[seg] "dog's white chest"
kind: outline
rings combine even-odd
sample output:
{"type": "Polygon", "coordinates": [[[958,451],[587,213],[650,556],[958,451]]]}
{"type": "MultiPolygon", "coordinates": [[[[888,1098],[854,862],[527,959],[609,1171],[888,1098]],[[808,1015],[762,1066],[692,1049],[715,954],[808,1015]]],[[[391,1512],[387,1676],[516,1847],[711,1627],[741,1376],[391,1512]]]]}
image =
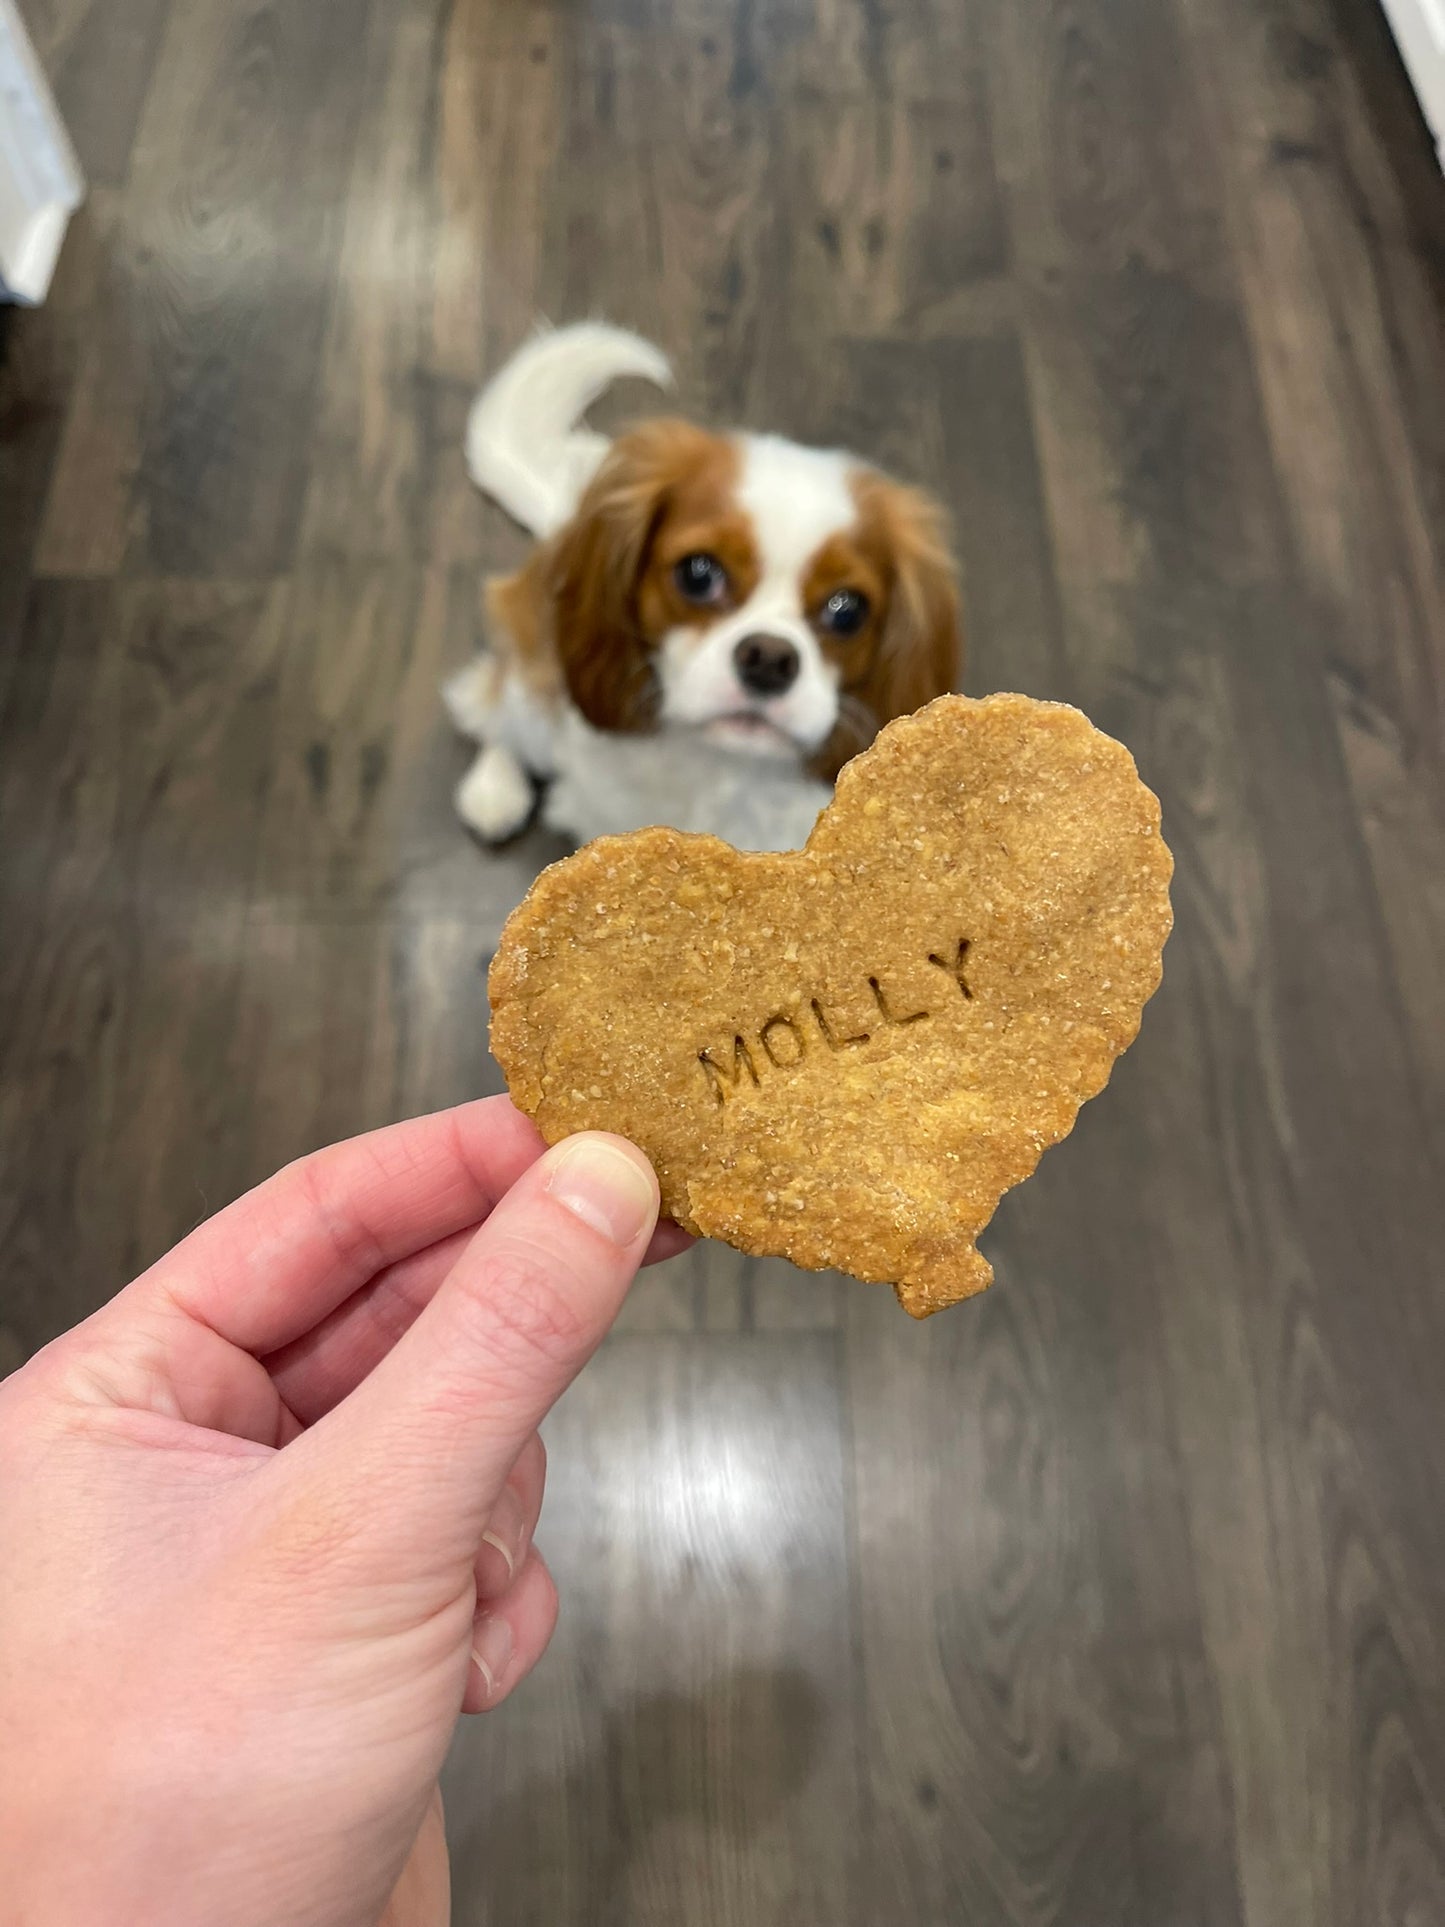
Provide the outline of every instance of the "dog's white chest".
{"type": "Polygon", "coordinates": [[[547,826],[581,841],[655,825],[716,835],[740,849],[778,851],[801,847],[831,795],[830,789],[792,764],[778,763],[722,750],[703,741],[693,732],[666,730],[655,736],[615,735],[594,730],[573,710],[561,722],[555,760],[557,774],[547,793],[543,812],[547,826]]]}

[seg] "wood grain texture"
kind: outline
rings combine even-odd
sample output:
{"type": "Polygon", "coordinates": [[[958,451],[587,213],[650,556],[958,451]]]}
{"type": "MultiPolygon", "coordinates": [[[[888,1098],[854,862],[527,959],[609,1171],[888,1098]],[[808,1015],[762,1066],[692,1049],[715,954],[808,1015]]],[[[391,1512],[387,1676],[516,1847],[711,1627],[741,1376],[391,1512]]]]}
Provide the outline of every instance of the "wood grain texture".
{"type": "Polygon", "coordinates": [[[33,316],[12,307],[0,307],[0,690],[18,662],[17,627],[23,616],[49,497],[96,299],[97,277],[103,272],[93,222],[76,223],[56,268],[43,325],[33,316]]]}
{"type": "Polygon", "coordinates": [[[77,344],[75,371],[32,561],[35,575],[66,580],[115,577],[123,565],[135,508],[149,322],[144,257],[131,247],[125,194],[93,190],[72,221],[60,271],[81,247],[95,260],[94,285],[85,308],[85,325],[77,344]]]}
{"type": "Polygon", "coordinates": [[[593,1457],[597,1475],[585,1484],[552,1483],[545,1514],[548,1555],[563,1591],[592,1603],[560,1624],[552,1657],[533,1694],[459,1733],[444,1783],[454,1841],[458,1924],[569,1919],[622,1927],[700,1918],[734,1927],[832,1926],[851,1907],[858,1818],[852,1700],[847,1690],[853,1643],[836,1347],[830,1336],[656,1336],[615,1338],[554,1414],[545,1431],[552,1462],[593,1457]]]}
{"type": "MultiPolygon", "coordinates": [[[[1444,1153],[1445,1149],[1445,195],[1378,8],[1336,0],[481,0],[22,0],[99,187],[72,230],[51,305],[0,325],[0,1369],[85,1313],[203,1214],[309,1145],[499,1086],[486,1046],[485,970],[503,918],[560,843],[537,831],[486,857],[457,828],[448,797],[465,763],[435,693],[479,639],[478,577],[525,546],[465,480],[459,440],[475,383],[535,321],[605,313],[658,339],[677,362],[683,407],[858,449],[944,497],[964,568],[969,687],[1075,700],[1135,751],[1179,859],[1165,984],[1110,1088],[990,1229],[995,1291],[918,1329],[880,1292],[703,1247],[639,1283],[609,1344],[555,1416],[543,1541],[565,1593],[556,1649],[522,1695],[459,1735],[446,1778],[458,1921],[852,1927],[1433,1927],[1445,1917],[1444,1153]]],[[[652,401],[632,388],[598,411],[614,422],[652,401]]]]}
{"type": "Polygon", "coordinates": [[[344,216],[320,362],[317,405],[311,435],[301,539],[302,553],[402,561],[414,558],[422,548],[431,474],[456,469],[456,447],[430,447],[428,413],[417,406],[418,373],[428,335],[428,300],[437,235],[435,180],[429,149],[416,135],[431,114],[441,55],[438,22],[422,13],[382,6],[372,12],[362,52],[362,92],[354,110],[368,137],[356,142],[349,176],[339,197],[344,216]]]}

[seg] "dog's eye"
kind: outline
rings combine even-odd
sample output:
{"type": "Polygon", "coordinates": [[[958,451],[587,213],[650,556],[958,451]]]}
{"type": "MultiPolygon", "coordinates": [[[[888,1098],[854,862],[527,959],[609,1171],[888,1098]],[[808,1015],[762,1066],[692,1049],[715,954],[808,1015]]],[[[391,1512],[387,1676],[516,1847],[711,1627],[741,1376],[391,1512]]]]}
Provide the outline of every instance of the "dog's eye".
{"type": "Polygon", "coordinates": [[[704,552],[697,552],[684,557],[674,567],[674,580],[681,594],[690,602],[700,605],[714,605],[723,601],[729,591],[729,579],[723,565],[713,556],[704,552]]]}
{"type": "Polygon", "coordinates": [[[817,618],[818,626],[827,633],[845,638],[857,635],[866,623],[869,613],[868,599],[859,592],[849,589],[843,589],[834,592],[820,608],[817,618]]]}

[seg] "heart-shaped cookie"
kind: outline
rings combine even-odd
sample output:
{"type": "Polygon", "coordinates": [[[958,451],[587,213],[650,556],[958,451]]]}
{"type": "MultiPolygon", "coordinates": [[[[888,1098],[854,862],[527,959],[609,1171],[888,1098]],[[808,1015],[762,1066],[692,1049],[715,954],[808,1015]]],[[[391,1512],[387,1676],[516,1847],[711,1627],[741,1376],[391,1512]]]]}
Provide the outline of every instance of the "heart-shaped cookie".
{"type": "Polygon", "coordinates": [[[490,973],[493,1048],[516,1100],[551,1142],[582,1128],[614,1130],[639,1143],[657,1167],[664,1209],[683,1226],[750,1251],[894,1285],[905,1309],[920,1317],[986,1287],[992,1272],[974,1245],[1004,1191],[1027,1176],[1107,1080],[1160,979],[1172,861],[1160,834],[1159,808],[1126,750],[1070,708],[1006,694],[979,701],[949,696],[892,725],[845,769],[803,852],[744,855],[714,838],[657,829],[597,841],[543,873],[507,924],[490,973]]]}

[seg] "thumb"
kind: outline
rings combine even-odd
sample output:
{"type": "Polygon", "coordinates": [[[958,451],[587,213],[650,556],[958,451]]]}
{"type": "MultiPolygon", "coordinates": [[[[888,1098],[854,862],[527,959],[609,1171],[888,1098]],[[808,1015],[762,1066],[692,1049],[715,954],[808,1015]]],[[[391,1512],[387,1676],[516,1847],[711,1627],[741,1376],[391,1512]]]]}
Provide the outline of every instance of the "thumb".
{"type": "Polygon", "coordinates": [[[645,1253],[660,1208],[656,1177],[643,1154],[621,1137],[589,1132],[566,1140],[529,1168],[493,1210],[425,1311],[363,1383],[282,1456],[306,1461],[336,1502],[365,1511],[368,1538],[413,1564],[470,1562],[516,1454],[597,1347],[613,1321],[645,1253]]]}

